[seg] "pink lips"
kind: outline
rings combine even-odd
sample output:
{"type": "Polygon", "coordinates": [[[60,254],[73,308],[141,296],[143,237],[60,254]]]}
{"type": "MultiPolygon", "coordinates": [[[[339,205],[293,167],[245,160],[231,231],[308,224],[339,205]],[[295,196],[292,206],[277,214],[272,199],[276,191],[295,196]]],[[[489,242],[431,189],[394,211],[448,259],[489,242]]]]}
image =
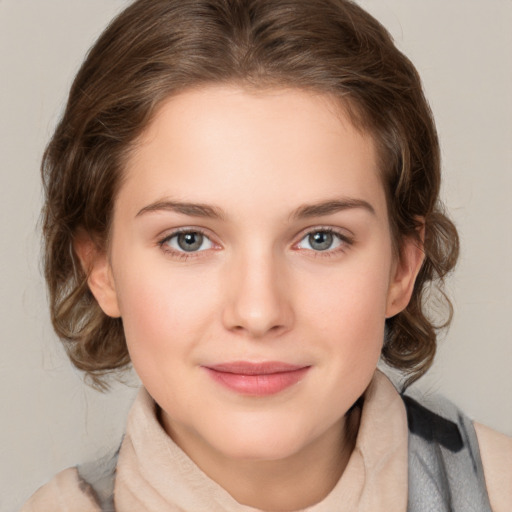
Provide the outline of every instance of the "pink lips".
{"type": "Polygon", "coordinates": [[[241,394],[257,396],[263,396],[275,394],[299,382],[310,368],[310,366],[300,366],[279,362],[274,362],[254,363],[242,361],[226,363],[211,366],[207,366],[203,367],[214,380],[232,390],[241,394]]]}

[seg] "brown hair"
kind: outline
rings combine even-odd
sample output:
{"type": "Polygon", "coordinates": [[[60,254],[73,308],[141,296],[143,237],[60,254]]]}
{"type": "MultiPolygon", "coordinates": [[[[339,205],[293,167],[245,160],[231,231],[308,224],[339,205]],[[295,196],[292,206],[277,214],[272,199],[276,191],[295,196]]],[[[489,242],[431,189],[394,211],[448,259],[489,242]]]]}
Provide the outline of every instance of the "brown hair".
{"type": "Polygon", "coordinates": [[[432,365],[436,347],[436,330],[450,323],[452,306],[441,291],[448,308],[448,319],[436,327],[426,314],[426,299],[434,284],[442,285],[443,278],[454,267],[458,254],[457,230],[442,211],[439,201],[440,159],[436,129],[415,67],[396,47],[383,26],[353,2],[346,0],[137,0],[113,20],[90,51],[74,81],[65,112],[43,156],[42,171],[46,200],[43,212],[43,229],[45,245],[45,269],[54,328],[65,344],[72,363],[89,374],[97,385],[103,385],[102,375],[129,364],[121,319],[106,317],[88,289],[86,275],[73,249],[73,238],[85,230],[101,246],[106,246],[114,201],[122,179],[123,164],[135,140],[147,126],[161,101],[184,89],[210,83],[235,83],[248,87],[296,87],[337,96],[352,115],[355,126],[372,133],[377,144],[395,245],[399,248],[402,237],[419,237],[419,219],[424,219],[424,261],[408,308],[388,321],[382,357],[389,364],[404,371],[412,383],[432,365]]]}

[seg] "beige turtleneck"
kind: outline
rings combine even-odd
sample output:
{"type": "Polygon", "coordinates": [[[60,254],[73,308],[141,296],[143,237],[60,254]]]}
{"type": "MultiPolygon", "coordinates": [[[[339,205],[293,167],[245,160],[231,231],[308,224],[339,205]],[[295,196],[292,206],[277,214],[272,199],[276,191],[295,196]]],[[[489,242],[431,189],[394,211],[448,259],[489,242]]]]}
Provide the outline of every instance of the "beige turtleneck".
{"type": "MultiPolygon", "coordinates": [[[[116,512],[206,511],[211,512],[257,512],[257,509],[239,504],[221,487],[202,472],[172,440],[158,422],[156,405],[145,389],[141,390],[131,410],[118,462],[114,495],[116,512]]],[[[387,377],[377,371],[365,394],[356,444],[343,474],[334,488],[321,502],[304,510],[304,512],[387,512],[405,512],[407,504],[407,442],[408,434],[405,408],[399,395],[387,377]]],[[[477,433],[482,452],[485,475],[494,512],[504,512],[512,509],[512,439],[477,425],[477,433]]],[[[20,512],[100,512],[94,499],[80,481],[75,467],[60,473],[51,481],[36,492],[20,512]]]]}

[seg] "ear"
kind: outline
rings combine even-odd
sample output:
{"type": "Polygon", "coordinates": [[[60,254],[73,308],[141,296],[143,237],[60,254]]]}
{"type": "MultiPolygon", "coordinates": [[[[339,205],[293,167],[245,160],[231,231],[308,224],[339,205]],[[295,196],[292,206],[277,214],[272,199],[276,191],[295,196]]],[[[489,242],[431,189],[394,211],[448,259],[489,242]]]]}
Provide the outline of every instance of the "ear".
{"type": "Polygon", "coordinates": [[[103,311],[107,315],[115,318],[121,316],[118,303],[114,280],[107,252],[96,243],[89,234],[84,231],[79,231],[75,237],[73,243],[74,249],[81,263],[82,268],[86,274],[89,288],[103,311]]]}
{"type": "Polygon", "coordinates": [[[424,224],[418,230],[418,237],[408,237],[403,241],[399,256],[393,268],[388,291],[386,314],[386,319],[394,316],[404,310],[407,306],[411,298],[413,291],[415,282],[424,260],[424,251],[423,247],[424,235],[424,224]]]}

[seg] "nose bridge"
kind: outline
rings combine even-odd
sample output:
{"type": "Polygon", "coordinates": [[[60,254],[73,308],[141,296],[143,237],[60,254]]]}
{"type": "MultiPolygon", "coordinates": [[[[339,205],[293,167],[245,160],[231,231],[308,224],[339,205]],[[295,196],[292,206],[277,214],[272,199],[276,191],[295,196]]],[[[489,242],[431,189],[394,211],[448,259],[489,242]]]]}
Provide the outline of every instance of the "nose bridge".
{"type": "Polygon", "coordinates": [[[254,246],[239,253],[231,263],[228,273],[227,299],[224,312],[224,322],[226,327],[231,330],[242,331],[253,337],[261,337],[270,332],[283,332],[289,328],[293,319],[293,313],[289,296],[287,292],[286,275],[282,259],[271,247],[263,248],[254,246]]]}

